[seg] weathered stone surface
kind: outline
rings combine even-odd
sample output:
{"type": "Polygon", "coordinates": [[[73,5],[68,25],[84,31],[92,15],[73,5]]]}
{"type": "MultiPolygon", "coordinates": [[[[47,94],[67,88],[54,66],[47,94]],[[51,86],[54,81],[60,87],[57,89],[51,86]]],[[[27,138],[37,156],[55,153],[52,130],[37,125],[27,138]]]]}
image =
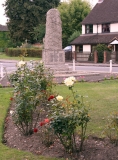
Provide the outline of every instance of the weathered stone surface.
{"type": "Polygon", "coordinates": [[[44,42],[43,59],[44,64],[47,65],[60,65],[65,64],[65,53],[62,49],[62,31],[60,15],[59,11],[56,9],[51,9],[47,12],[46,23],[46,32],[44,42]]]}
{"type": "Polygon", "coordinates": [[[46,26],[46,30],[45,41],[44,48],[47,50],[61,50],[62,48],[62,32],[61,21],[59,11],[56,9],[50,9],[47,13],[46,26]]]}
{"type": "Polygon", "coordinates": [[[64,64],[65,62],[65,54],[63,50],[43,50],[43,60],[44,64],[49,65],[55,65],[64,64]]]}

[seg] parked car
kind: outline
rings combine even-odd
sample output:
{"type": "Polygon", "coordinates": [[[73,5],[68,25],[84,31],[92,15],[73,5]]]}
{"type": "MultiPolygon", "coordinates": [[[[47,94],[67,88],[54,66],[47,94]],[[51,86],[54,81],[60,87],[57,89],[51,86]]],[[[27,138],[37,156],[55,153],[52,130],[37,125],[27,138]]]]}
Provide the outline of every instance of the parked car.
{"type": "Polygon", "coordinates": [[[72,50],[72,46],[68,46],[63,49],[65,52],[71,52],[72,50]]]}
{"type": "Polygon", "coordinates": [[[72,60],[72,46],[68,46],[63,49],[65,52],[65,60],[72,60]]]}

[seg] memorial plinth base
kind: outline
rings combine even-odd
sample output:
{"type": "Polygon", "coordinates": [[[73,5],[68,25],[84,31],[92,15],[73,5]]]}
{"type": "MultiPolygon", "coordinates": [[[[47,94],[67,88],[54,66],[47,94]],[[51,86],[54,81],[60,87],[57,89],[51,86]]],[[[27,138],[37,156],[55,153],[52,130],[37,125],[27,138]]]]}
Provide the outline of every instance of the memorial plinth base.
{"type": "Polygon", "coordinates": [[[46,68],[50,68],[51,71],[55,72],[59,71],[57,72],[65,71],[69,71],[69,69],[68,65],[65,65],[65,52],[62,50],[50,50],[44,49],[43,52],[43,61],[44,65],[46,68]]]}
{"type": "Polygon", "coordinates": [[[64,65],[60,64],[62,65],[57,64],[59,65],[43,65],[47,68],[48,68],[55,73],[58,72],[58,73],[61,72],[67,72],[68,71],[69,72],[70,71],[68,65],[62,64],[64,65]]]}
{"type": "Polygon", "coordinates": [[[65,52],[62,50],[54,50],[44,49],[42,53],[44,53],[42,55],[44,56],[42,57],[43,59],[44,64],[47,65],[64,65],[65,63],[65,52]]]}

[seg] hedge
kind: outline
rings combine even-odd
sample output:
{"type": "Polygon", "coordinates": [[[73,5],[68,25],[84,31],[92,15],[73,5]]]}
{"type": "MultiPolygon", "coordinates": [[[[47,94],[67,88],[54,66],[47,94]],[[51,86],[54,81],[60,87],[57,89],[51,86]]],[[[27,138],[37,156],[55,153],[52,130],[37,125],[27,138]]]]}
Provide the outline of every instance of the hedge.
{"type": "Polygon", "coordinates": [[[3,52],[5,49],[5,47],[6,49],[9,41],[8,33],[10,32],[4,31],[0,31],[0,52],[3,52]]]}
{"type": "Polygon", "coordinates": [[[41,58],[42,56],[42,50],[41,49],[33,48],[7,48],[6,51],[5,50],[7,56],[13,57],[13,56],[17,57],[23,55],[29,57],[36,57],[41,58]]]}

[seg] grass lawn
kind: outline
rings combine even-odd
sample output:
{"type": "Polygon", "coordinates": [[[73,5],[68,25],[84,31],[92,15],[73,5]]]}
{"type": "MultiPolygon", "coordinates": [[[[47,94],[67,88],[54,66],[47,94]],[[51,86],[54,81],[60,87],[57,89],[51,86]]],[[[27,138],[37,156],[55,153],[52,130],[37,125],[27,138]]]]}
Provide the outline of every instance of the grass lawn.
{"type": "MultiPolygon", "coordinates": [[[[109,114],[110,114],[115,111],[118,111],[118,80],[108,80],[98,83],[88,83],[84,82],[76,83],[75,86],[75,90],[77,90],[78,94],[86,96],[85,99],[86,102],[87,100],[89,104],[90,102],[90,114],[91,120],[88,126],[87,133],[89,135],[95,135],[100,137],[102,136],[102,132],[105,127],[109,114]]],[[[19,151],[15,149],[11,149],[1,143],[0,144],[0,159],[5,160],[52,160],[57,160],[53,158],[49,158],[38,156],[36,156],[30,153],[22,151],[19,151]]],[[[2,128],[6,114],[9,107],[9,102],[10,104],[9,98],[11,97],[12,93],[12,89],[10,88],[0,88],[0,135],[0,140],[2,140],[3,126],[2,128]]],[[[62,85],[58,85],[55,89],[59,94],[65,97],[66,97],[67,94],[70,94],[70,92],[66,86],[62,85]]]]}
{"type": "MultiPolygon", "coordinates": [[[[4,52],[0,52],[0,59],[11,60],[21,60],[21,58],[19,57],[13,57],[7,56],[4,52]]],[[[41,60],[41,58],[31,57],[25,57],[24,59],[25,61],[34,60],[34,61],[41,60]]]]}
{"type": "MultiPolygon", "coordinates": [[[[87,104],[90,104],[90,109],[89,113],[90,113],[91,120],[88,125],[87,134],[90,134],[95,135],[101,137],[103,136],[103,131],[107,122],[108,116],[112,113],[117,111],[118,113],[118,80],[108,80],[98,83],[88,83],[84,82],[76,83],[74,89],[79,93],[77,94],[82,95],[86,97],[84,99],[87,104]]],[[[70,93],[71,93],[66,86],[62,85],[61,85],[57,87],[58,93],[64,96],[70,93]]]]}

